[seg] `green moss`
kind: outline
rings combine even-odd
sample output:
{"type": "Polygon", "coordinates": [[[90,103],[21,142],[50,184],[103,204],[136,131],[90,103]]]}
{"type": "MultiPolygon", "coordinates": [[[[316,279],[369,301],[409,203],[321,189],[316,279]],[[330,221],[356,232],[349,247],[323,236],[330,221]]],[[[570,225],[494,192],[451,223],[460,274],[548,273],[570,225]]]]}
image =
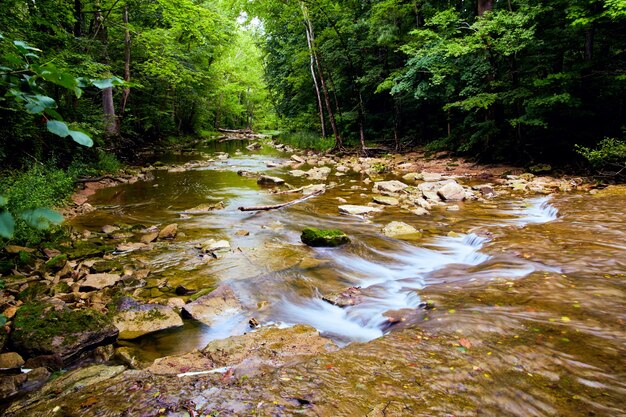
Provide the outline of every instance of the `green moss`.
{"type": "Polygon", "coordinates": [[[29,284],[27,288],[20,292],[17,297],[19,300],[27,302],[36,300],[48,292],[49,288],[47,285],[42,282],[35,282],[29,284]]]}
{"type": "Polygon", "coordinates": [[[93,264],[90,270],[94,273],[102,273],[111,271],[116,270],[121,270],[122,266],[119,261],[111,260],[106,261],[99,261],[93,264]]]}
{"type": "Polygon", "coordinates": [[[67,254],[62,254],[54,257],[49,260],[45,263],[45,268],[48,270],[58,270],[64,267],[66,263],[68,258],[67,254]]]}
{"type": "Polygon", "coordinates": [[[70,310],[64,307],[60,308],[47,303],[37,302],[23,304],[16,313],[13,325],[14,331],[10,334],[14,344],[23,348],[30,353],[55,353],[57,349],[58,337],[62,339],[59,347],[63,347],[74,343],[82,333],[100,329],[112,324],[110,319],[101,313],[91,309],[75,310],[70,310]]]}
{"type": "Polygon", "coordinates": [[[83,241],[76,241],[72,250],[67,251],[68,257],[71,259],[78,259],[88,257],[92,257],[101,256],[106,253],[114,250],[114,247],[109,245],[104,245],[99,242],[83,241]]]}
{"type": "Polygon", "coordinates": [[[302,231],[301,240],[302,242],[310,246],[317,247],[336,247],[350,242],[349,237],[342,231],[335,229],[329,229],[325,230],[313,228],[307,228],[302,231]]]}
{"type": "Polygon", "coordinates": [[[191,301],[194,301],[203,296],[209,294],[215,290],[215,287],[207,287],[209,288],[204,288],[193,294],[189,297],[190,302],[191,301]]]}

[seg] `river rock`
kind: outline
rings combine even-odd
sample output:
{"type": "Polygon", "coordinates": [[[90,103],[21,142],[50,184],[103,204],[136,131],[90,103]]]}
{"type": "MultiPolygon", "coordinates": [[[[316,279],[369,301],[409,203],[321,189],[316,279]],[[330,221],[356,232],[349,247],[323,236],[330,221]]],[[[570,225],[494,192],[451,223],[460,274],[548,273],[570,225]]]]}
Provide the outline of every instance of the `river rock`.
{"type": "Polygon", "coordinates": [[[230,286],[226,285],[222,285],[207,295],[200,297],[194,301],[187,304],[182,309],[183,313],[209,326],[221,319],[235,316],[243,312],[244,308],[239,300],[230,286]]]}
{"type": "Polygon", "coordinates": [[[50,378],[50,372],[44,368],[36,368],[27,373],[25,373],[14,375],[9,375],[0,377],[0,400],[8,399],[23,391],[29,391],[34,390],[42,386],[50,378]]]}
{"type": "Polygon", "coordinates": [[[329,303],[343,308],[344,307],[353,306],[360,303],[362,300],[360,287],[350,287],[340,292],[336,292],[327,294],[322,297],[323,300],[329,303]]]}
{"type": "Polygon", "coordinates": [[[290,159],[295,162],[298,163],[302,164],[306,162],[305,159],[297,155],[291,155],[290,159]]]}
{"type": "Polygon", "coordinates": [[[220,240],[210,239],[198,245],[197,248],[202,250],[203,252],[207,253],[225,250],[230,250],[231,246],[227,240],[220,240]]]}
{"type": "Polygon", "coordinates": [[[383,234],[389,237],[406,240],[410,240],[417,239],[421,238],[421,232],[412,226],[402,222],[393,221],[385,226],[382,230],[383,234]]]}
{"type": "Polygon", "coordinates": [[[334,229],[323,230],[314,228],[307,228],[302,231],[301,238],[302,242],[309,246],[316,247],[336,247],[350,242],[349,237],[342,231],[334,229]]]}
{"type": "Polygon", "coordinates": [[[314,185],[305,186],[302,191],[302,194],[306,196],[307,195],[323,192],[327,189],[325,184],[312,184],[314,185]]]}
{"type": "Polygon", "coordinates": [[[404,181],[409,182],[416,182],[423,179],[423,177],[421,173],[408,173],[404,175],[403,174],[402,178],[404,181]]]}
{"type": "Polygon", "coordinates": [[[158,236],[159,236],[159,232],[153,232],[145,234],[140,238],[140,242],[145,244],[149,244],[157,240],[158,236]]]}
{"type": "Polygon", "coordinates": [[[330,174],[331,172],[331,168],[327,167],[320,167],[316,168],[313,168],[306,172],[307,177],[311,180],[326,180],[330,174]]]}
{"type": "Polygon", "coordinates": [[[204,213],[215,210],[220,210],[225,208],[224,201],[220,201],[216,203],[206,203],[198,205],[185,211],[184,213],[189,214],[197,214],[204,213]]]}
{"type": "Polygon", "coordinates": [[[24,364],[24,360],[18,353],[14,352],[10,352],[6,353],[0,354],[0,369],[18,369],[24,364]]]}
{"type": "Polygon", "coordinates": [[[281,178],[264,175],[261,175],[257,180],[257,184],[262,185],[281,185],[285,183],[285,180],[281,178]]]}
{"type": "Polygon", "coordinates": [[[379,191],[383,192],[394,193],[398,193],[408,187],[408,185],[399,181],[395,180],[389,181],[374,182],[374,188],[379,191]]]}
{"type": "Polygon", "coordinates": [[[436,193],[445,201],[463,201],[465,198],[465,189],[459,184],[455,181],[451,181],[442,186],[436,193]]]}
{"type": "Polygon", "coordinates": [[[174,239],[176,236],[178,232],[178,225],[176,223],[165,226],[159,233],[158,238],[161,239],[174,239]]]}
{"type": "Polygon", "coordinates": [[[379,195],[375,195],[373,198],[373,202],[383,205],[392,206],[396,206],[400,203],[398,199],[393,197],[379,195]]]}
{"type": "Polygon", "coordinates": [[[118,331],[109,318],[101,313],[91,309],[71,310],[61,302],[39,302],[25,304],[18,310],[14,319],[14,329],[10,336],[13,347],[19,352],[29,357],[41,355],[58,354],[65,360],[82,351],[102,345],[111,343],[117,339],[118,331]]]}
{"type": "Polygon", "coordinates": [[[441,181],[442,177],[442,175],[438,173],[424,172],[421,173],[422,179],[423,181],[428,182],[434,182],[441,181]]]}
{"type": "Polygon", "coordinates": [[[106,234],[110,234],[120,230],[120,227],[115,226],[111,225],[106,225],[102,227],[102,232],[106,234]]]}
{"type": "Polygon", "coordinates": [[[339,212],[343,214],[356,215],[363,215],[372,213],[381,212],[382,210],[381,208],[375,207],[355,205],[343,205],[338,207],[339,212]]]}
{"type": "Polygon", "coordinates": [[[289,171],[290,175],[294,176],[295,177],[303,177],[307,175],[305,171],[301,170],[291,170],[293,171],[289,171]]]}
{"type": "Polygon", "coordinates": [[[113,317],[113,323],[119,331],[119,339],[134,339],[146,334],[158,331],[182,326],[183,322],[180,316],[170,307],[164,305],[154,304],[142,304],[138,302],[130,297],[122,297],[117,303],[116,313],[113,317]]]}
{"type": "Polygon", "coordinates": [[[430,212],[426,209],[422,207],[418,207],[409,211],[412,211],[410,212],[418,216],[421,216],[430,214],[430,212]]]}
{"type": "Polygon", "coordinates": [[[94,290],[98,290],[115,285],[119,281],[121,280],[121,276],[118,274],[100,273],[95,274],[88,274],[85,279],[80,286],[81,290],[85,291],[94,290]]]}

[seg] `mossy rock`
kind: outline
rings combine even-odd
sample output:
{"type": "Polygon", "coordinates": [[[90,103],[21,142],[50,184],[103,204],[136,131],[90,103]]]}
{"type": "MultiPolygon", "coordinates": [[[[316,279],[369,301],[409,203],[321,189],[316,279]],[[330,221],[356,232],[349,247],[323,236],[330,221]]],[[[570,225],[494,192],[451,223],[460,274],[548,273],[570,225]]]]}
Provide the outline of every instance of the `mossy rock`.
{"type": "Polygon", "coordinates": [[[114,246],[88,241],[79,241],[74,244],[74,248],[67,251],[68,257],[71,259],[77,259],[89,257],[94,257],[101,256],[107,252],[111,252],[115,249],[114,246]]]}
{"type": "Polygon", "coordinates": [[[215,290],[215,287],[211,287],[207,288],[204,288],[191,295],[189,298],[189,301],[194,301],[203,296],[209,294],[215,290]]]}
{"type": "Polygon", "coordinates": [[[16,261],[17,265],[22,266],[34,266],[36,257],[32,255],[32,254],[25,251],[19,251],[16,257],[16,261]]]}
{"type": "Polygon", "coordinates": [[[46,262],[45,265],[46,270],[50,270],[55,271],[59,270],[64,267],[66,263],[68,258],[67,254],[63,254],[55,256],[46,262]]]}
{"type": "Polygon", "coordinates": [[[105,260],[96,262],[92,265],[91,270],[94,273],[103,273],[122,269],[121,263],[115,260],[105,260]]]}
{"type": "Polygon", "coordinates": [[[31,282],[26,289],[22,291],[17,295],[17,299],[25,302],[37,300],[42,296],[48,293],[49,289],[48,285],[40,281],[38,282],[31,282]]]}
{"type": "Polygon", "coordinates": [[[52,294],[56,295],[59,294],[66,294],[71,292],[72,290],[68,283],[64,281],[61,281],[52,287],[52,294]]]}
{"type": "Polygon", "coordinates": [[[91,309],[71,310],[64,305],[41,302],[33,302],[25,304],[19,308],[14,318],[13,329],[10,335],[11,343],[15,350],[24,356],[31,357],[41,355],[58,354],[65,360],[82,351],[101,345],[112,343],[117,339],[118,331],[109,318],[103,314],[91,309]]]}
{"type": "Polygon", "coordinates": [[[302,242],[309,246],[316,247],[336,247],[350,242],[349,237],[342,231],[335,229],[325,229],[327,230],[312,228],[307,228],[302,231],[301,238],[302,242]]]}

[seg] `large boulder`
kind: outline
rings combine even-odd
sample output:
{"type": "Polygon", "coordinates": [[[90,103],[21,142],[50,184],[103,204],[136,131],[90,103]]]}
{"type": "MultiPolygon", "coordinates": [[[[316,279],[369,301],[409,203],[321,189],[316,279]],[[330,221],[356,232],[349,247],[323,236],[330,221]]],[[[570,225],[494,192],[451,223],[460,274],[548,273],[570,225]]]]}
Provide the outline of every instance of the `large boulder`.
{"type": "Polygon", "coordinates": [[[119,331],[119,339],[133,339],[149,333],[182,326],[183,322],[181,318],[171,307],[157,304],[142,304],[138,302],[130,297],[123,297],[116,303],[116,312],[113,318],[113,323],[119,331]]]}
{"type": "Polygon", "coordinates": [[[421,238],[421,232],[415,228],[403,222],[393,221],[385,226],[382,230],[383,234],[389,237],[406,240],[413,240],[421,238]]]}
{"type": "Polygon", "coordinates": [[[97,311],[91,309],[71,310],[63,303],[38,302],[24,304],[18,310],[14,319],[13,330],[10,336],[13,347],[24,356],[31,357],[41,355],[58,354],[65,360],[82,351],[101,345],[112,343],[117,339],[118,330],[107,316],[97,311]]]}
{"type": "Polygon", "coordinates": [[[316,247],[336,247],[350,242],[349,237],[342,231],[334,229],[327,229],[327,230],[312,228],[307,228],[302,231],[301,238],[302,242],[309,246],[316,247]]]}
{"type": "Polygon", "coordinates": [[[222,285],[209,294],[198,298],[196,300],[185,305],[182,310],[183,314],[191,317],[209,326],[216,322],[226,318],[233,317],[244,312],[244,308],[231,287],[227,285],[222,285]]]}
{"type": "Polygon", "coordinates": [[[445,201],[461,201],[465,199],[465,189],[461,185],[454,181],[451,181],[442,186],[436,193],[445,201]]]}

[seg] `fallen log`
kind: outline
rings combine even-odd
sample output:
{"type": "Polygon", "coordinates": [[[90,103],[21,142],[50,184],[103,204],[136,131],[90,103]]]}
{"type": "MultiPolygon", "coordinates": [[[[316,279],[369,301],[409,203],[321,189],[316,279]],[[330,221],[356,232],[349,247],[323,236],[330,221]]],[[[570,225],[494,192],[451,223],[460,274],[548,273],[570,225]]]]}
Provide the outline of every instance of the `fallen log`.
{"type": "Polygon", "coordinates": [[[254,132],[250,129],[228,129],[218,128],[217,130],[220,132],[226,133],[245,134],[251,134],[254,132]]]}
{"type": "Polygon", "coordinates": [[[282,208],[294,205],[305,201],[311,198],[322,194],[325,190],[319,190],[319,191],[295,200],[285,203],[273,205],[259,206],[243,207],[239,207],[238,210],[243,211],[265,211],[282,208]]]}
{"type": "Polygon", "coordinates": [[[89,178],[80,178],[75,180],[74,183],[79,184],[93,182],[98,182],[107,179],[121,183],[125,182],[122,179],[118,178],[108,175],[104,175],[104,176],[89,178]]]}

